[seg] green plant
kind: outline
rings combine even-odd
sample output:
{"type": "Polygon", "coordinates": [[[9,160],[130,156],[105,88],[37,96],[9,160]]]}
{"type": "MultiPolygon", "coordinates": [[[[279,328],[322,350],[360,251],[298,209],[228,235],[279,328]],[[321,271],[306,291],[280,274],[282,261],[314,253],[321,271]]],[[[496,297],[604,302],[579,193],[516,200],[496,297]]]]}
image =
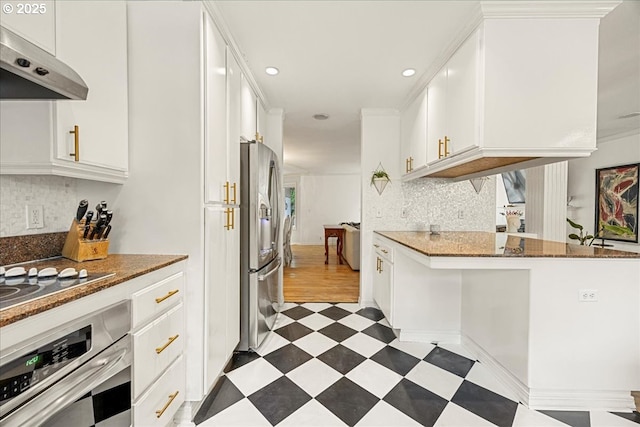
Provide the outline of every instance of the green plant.
{"type": "Polygon", "coordinates": [[[571,239],[580,241],[580,245],[584,245],[587,240],[591,239],[588,244],[590,247],[595,239],[601,237],[601,233],[605,230],[618,235],[632,234],[632,230],[626,227],[616,226],[617,225],[602,224],[601,228],[598,232],[596,236],[592,235],[587,232],[584,232],[584,227],[566,217],[567,222],[575,229],[579,230],[580,234],[571,233],[567,236],[571,239]]]}
{"type": "Polygon", "coordinates": [[[372,185],[374,184],[374,180],[378,178],[385,178],[390,182],[391,180],[389,176],[386,171],[382,170],[374,170],[371,177],[370,185],[372,185]]]}

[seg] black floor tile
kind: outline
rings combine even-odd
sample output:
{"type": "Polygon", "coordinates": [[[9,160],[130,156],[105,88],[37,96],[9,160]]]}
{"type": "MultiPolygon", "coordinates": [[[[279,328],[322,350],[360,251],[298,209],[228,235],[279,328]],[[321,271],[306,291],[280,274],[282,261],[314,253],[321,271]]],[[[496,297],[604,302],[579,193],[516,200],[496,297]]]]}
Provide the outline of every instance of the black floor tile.
{"type": "Polygon", "coordinates": [[[387,344],[396,339],[396,337],[392,329],[386,326],[376,323],[365,329],[361,332],[367,335],[377,339],[387,344]]]}
{"type": "Polygon", "coordinates": [[[248,352],[234,352],[231,359],[226,366],[223,373],[227,373],[261,357],[255,352],[250,351],[248,352]]]}
{"type": "Polygon", "coordinates": [[[229,379],[225,376],[222,376],[218,381],[211,392],[206,396],[204,401],[195,416],[193,420],[195,424],[199,424],[223,410],[241,400],[245,397],[229,379]]]}
{"type": "Polygon", "coordinates": [[[346,374],[365,360],[365,357],[340,344],[339,344],[317,357],[320,360],[344,375],[346,374]]]}
{"type": "Polygon", "coordinates": [[[352,313],[346,310],[336,306],[332,306],[319,312],[319,313],[336,321],[341,319],[351,314],[353,314],[352,313]]]}
{"type": "Polygon", "coordinates": [[[372,360],[403,376],[407,375],[421,360],[393,347],[386,346],[369,358],[372,360]]]}
{"type": "Polygon", "coordinates": [[[634,412],[629,413],[611,412],[616,415],[634,422],[638,424],[640,424],[640,413],[636,411],[632,411],[634,412]]]}
{"type": "Polygon", "coordinates": [[[349,426],[354,426],[379,400],[377,397],[345,377],[344,377],[314,398],[349,426]]]}
{"type": "Polygon", "coordinates": [[[282,336],[290,341],[294,341],[303,337],[307,335],[313,331],[313,330],[299,323],[295,322],[275,330],[275,332],[282,336]]]}
{"type": "Polygon", "coordinates": [[[302,306],[297,306],[282,312],[281,313],[295,320],[298,320],[308,316],[314,313],[313,311],[306,308],[302,306]]]}
{"type": "Polygon", "coordinates": [[[369,319],[377,322],[378,321],[384,318],[384,315],[381,310],[377,309],[373,307],[365,307],[356,312],[356,314],[358,314],[369,319]]]}
{"type": "Polygon", "coordinates": [[[433,426],[447,405],[448,401],[433,393],[406,379],[402,379],[383,399],[386,402],[418,422],[424,426],[433,426]]]}
{"type": "Polygon", "coordinates": [[[590,427],[590,415],[588,411],[571,411],[549,410],[540,410],[540,412],[546,415],[562,422],[572,427],[590,427]]]}
{"type": "Polygon", "coordinates": [[[301,407],[312,398],[307,393],[287,377],[282,377],[247,397],[251,402],[272,425],[276,425],[281,421],[301,407]]]}
{"type": "Polygon", "coordinates": [[[472,367],[475,361],[459,355],[440,347],[436,347],[423,359],[427,362],[446,370],[463,378],[467,375],[469,371],[472,367]]]}
{"type": "Polygon", "coordinates": [[[465,380],[457,390],[451,401],[465,409],[479,416],[500,427],[511,427],[513,423],[518,405],[518,403],[508,399],[491,391],[465,380]]]}
{"type": "Polygon", "coordinates": [[[338,342],[341,342],[357,333],[357,331],[353,329],[339,323],[335,322],[317,331],[318,332],[338,342]]]}
{"type": "Polygon", "coordinates": [[[268,354],[263,358],[266,360],[278,369],[284,374],[285,374],[294,369],[313,358],[312,356],[293,344],[289,344],[268,354]]]}

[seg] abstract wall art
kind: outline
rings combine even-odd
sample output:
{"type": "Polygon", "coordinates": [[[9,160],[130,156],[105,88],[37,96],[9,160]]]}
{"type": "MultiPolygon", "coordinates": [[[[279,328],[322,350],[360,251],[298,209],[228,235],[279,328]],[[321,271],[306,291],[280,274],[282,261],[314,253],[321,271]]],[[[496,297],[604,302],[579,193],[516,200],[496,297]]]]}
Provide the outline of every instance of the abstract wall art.
{"type": "Polygon", "coordinates": [[[615,240],[629,242],[638,242],[638,204],[639,182],[639,171],[640,163],[598,169],[596,171],[596,197],[595,230],[602,230],[604,224],[628,228],[632,233],[618,234],[608,230],[603,230],[599,237],[609,240],[615,240]]]}

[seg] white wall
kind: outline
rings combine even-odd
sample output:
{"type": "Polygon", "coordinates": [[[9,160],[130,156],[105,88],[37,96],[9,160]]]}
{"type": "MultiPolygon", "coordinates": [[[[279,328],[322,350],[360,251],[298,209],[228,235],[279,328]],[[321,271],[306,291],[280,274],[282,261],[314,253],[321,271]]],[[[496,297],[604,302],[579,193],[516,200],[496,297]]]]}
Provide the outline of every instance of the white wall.
{"type": "MultiPolygon", "coordinates": [[[[595,222],[595,170],[599,168],[622,165],[640,162],[640,133],[630,136],[598,142],[597,150],[590,157],[572,160],[568,162],[569,169],[568,174],[568,195],[572,199],[567,211],[567,216],[584,227],[593,234],[595,222]]],[[[616,249],[640,252],[640,246],[636,243],[628,243],[613,241],[607,241],[608,244],[613,244],[616,249]]],[[[575,230],[567,225],[567,235],[575,230]]]]}
{"type": "Polygon", "coordinates": [[[324,244],[324,224],[338,224],[342,222],[360,222],[361,215],[360,208],[360,175],[352,174],[348,175],[320,175],[300,176],[296,178],[290,177],[285,178],[285,182],[296,182],[296,229],[292,233],[292,244],[302,244],[317,245],[324,244]]]}

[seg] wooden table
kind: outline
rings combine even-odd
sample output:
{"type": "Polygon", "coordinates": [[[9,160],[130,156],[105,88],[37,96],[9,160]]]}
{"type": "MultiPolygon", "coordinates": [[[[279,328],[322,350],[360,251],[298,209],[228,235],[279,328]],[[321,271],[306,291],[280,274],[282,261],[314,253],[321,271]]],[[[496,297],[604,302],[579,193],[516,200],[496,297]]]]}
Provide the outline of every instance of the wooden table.
{"type": "Polygon", "coordinates": [[[337,252],[339,263],[343,265],[342,256],[342,252],[345,230],[341,225],[324,225],[325,258],[325,264],[328,264],[328,239],[332,237],[337,237],[337,252]]]}

